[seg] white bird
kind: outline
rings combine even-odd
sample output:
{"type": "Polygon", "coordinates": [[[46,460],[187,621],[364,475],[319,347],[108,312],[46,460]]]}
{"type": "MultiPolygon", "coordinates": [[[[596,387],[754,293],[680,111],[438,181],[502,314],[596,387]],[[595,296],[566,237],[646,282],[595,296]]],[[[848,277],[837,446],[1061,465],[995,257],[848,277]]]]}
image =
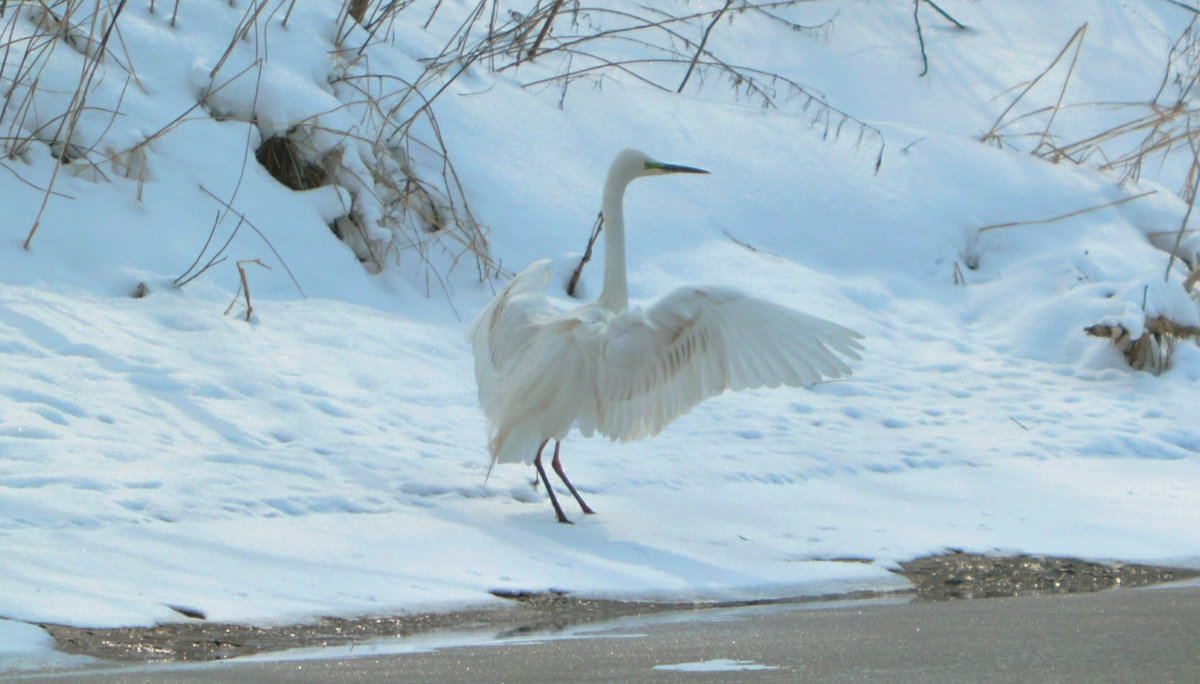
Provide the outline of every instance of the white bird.
{"type": "MultiPolygon", "coordinates": [[[[597,432],[613,440],[630,441],[654,435],[702,401],[725,391],[785,385],[807,387],[823,379],[849,375],[852,371],[837,354],[858,360],[861,335],[830,321],[724,287],[682,287],[645,309],[629,309],[622,207],[626,187],[635,178],[673,173],[708,173],[700,169],[655,161],[640,151],[621,151],[611,164],[603,191],[602,214],[605,237],[605,272],[602,292],[596,301],[565,312],[551,303],[543,292],[551,277],[551,260],[538,260],[519,273],[480,313],[468,327],[467,338],[473,344],[480,403],[489,421],[491,463],[532,461],[550,497],[559,522],[568,523],[542,465],[541,454],[549,440],[562,441],[574,425],[588,438],[597,432]]],[[[586,513],[593,513],[564,474],[559,457],[560,442],[555,448],[552,466],[586,513]]]]}

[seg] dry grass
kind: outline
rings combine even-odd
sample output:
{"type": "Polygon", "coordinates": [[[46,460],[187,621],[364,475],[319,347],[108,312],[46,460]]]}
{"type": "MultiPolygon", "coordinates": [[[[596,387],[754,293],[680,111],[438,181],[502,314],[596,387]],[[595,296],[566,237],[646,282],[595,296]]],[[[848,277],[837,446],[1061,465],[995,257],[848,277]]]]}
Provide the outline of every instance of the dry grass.
{"type": "MultiPolygon", "coordinates": [[[[0,33],[0,84],[4,96],[0,111],[2,157],[6,160],[26,156],[35,141],[48,145],[55,160],[54,172],[43,191],[42,203],[24,242],[24,249],[29,250],[47,205],[55,195],[53,188],[63,167],[74,162],[89,168],[103,178],[103,172],[94,160],[96,140],[86,147],[75,141],[75,132],[82,116],[97,114],[88,104],[88,98],[101,64],[114,64],[132,79],[134,73],[109,47],[114,35],[120,43],[117,21],[127,1],[107,2],[103,0],[61,0],[56,2],[0,4],[0,20],[5,21],[0,33]],[[53,117],[44,117],[37,105],[43,74],[53,53],[60,46],[77,52],[84,58],[78,81],[64,110],[53,117]],[[28,22],[36,28],[32,36],[17,30],[20,22],[28,22]]],[[[117,110],[102,110],[99,114],[116,118],[117,110]]]]}
{"type": "MultiPolygon", "coordinates": [[[[206,251],[227,235],[230,241],[247,222],[235,208],[248,163],[259,161],[293,190],[332,184],[347,188],[351,202],[332,228],[346,227],[347,241],[369,268],[376,271],[414,255],[414,264],[426,264],[429,290],[461,261],[472,261],[480,279],[487,279],[497,271],[488,254],[486,232],[473,215],[444,144],[428,97],[423,92],[437,77],[409,83],[370,70],[369,47],[389,33],[395,17],[411,3],[385,0],[348,0],[342,4],[333,52],[341,75],[339,82],[355,95],[338,109],[362,114],[354,125],[330,126],[327,120],[346,120],[319,114],[295,123],[284,136],[252,135],[263,67],[269,59],[266,34],[285,26],[297,4],[295,0],[254,0],[239,7],[242,16],[209,76],[210,85],[194,104],[136,144],[112,144],[95,130],[107,131],[120,112],[123,97],[100,108],[93,104],[96,83],[121,78],[127,87],[141,87],[120,31],[120,18],[128,0],[42,0],[38,2],[0,2],[0,165],[25,183],[23,161],[47,147],[55,158],[55,171],[43,188],[42,207],[28,232],[24,247],[31,248],[46,206],[59,195],[53,190],[61,169],[101,182],[109,180],[108,170],[137,181],[140,200],[148,177],[148,144],[193,121],[213,118],[247,122],[247,143],[235,191],[217,200],[221,211],[209,241],[177,285],[224,261],[223,249],[212,256],[206,251]],[[47,69],[57,50],[74,50],[84,57],[84,66],[69,98],[48,85],[47,69]],[[255,105],[245,112],[216,112],[211,104],[231,83],[254,80],[255,105]],[[246,43],[252,45],[256,59],[231,68],[246,43]],[[86,117],[92,137],[77,135],[77,124],[86,117]],[[341,164],[345,151],[353,146],[356,165],[341,164]],[[377,225],[362,225],[365,215],[375,216],[377,225]]],[[[149,12],[170,12],[170,26],[188,13],[187,3],[146,2],[149,12]]],[[[268,226],[254,229],[266,240],[268,226]]]]}
{"type": "Polygon", "coordinates": [[[1177,238],[1168,258],[1168,274],[1176,258],[1188,257],[1179,252],[1183,236],[1191,231],[1188,222],[1200,188],[1200,109],[1193,105],[1193,89],[1200,80],[1200,18],[1199,14],[1178,37],[1168,53],[1162,79],[1153,97],[1141,102],[1067,103],[1066,96],[1087,32],[1087,23],[1078,28],[1048,66],[1024,86],[981,139],[998,146],[1014,149],[1028,148],[1031,153],[1054,163],[1090,164],[1104,170],[1119,173],[1122,183],[1139,179],[1145,169],[1153,167],[1161,174],[1179,169],[1174,179],[1178,194],[1189,206],[1188,214],[1177,229],[1169,232],[1177,238]],[[1113,123],[1102,129],[1065,137],[1054,130],[1058,113],[1069,108],[1102,109],[1113,123]],[[1036,89],[1052,81],[1056,75],[1062,79],[1052,104],[1019,111],[1019,105],[1036,89]],[[1023,128],[1036,131],[1013,132],[1023,128]]]}
{"type": "MultiPolygon", "coordinates": [[[[808,115],[808,124],[825,139],[853,138],[855,149],[871,150],[876,172],[881,167],[886,146],[881,131],[830,104],[825,98],[805,85],[777,73],[727,60],[712,47],[714,35],[726,24],[749,17],[783,26],[797,36],[821,38],[828,34],[832,19],[809,26],[789,18],[787,12],[811,0],[727,1],[714,9],[697,10],[685,2],[654,3],[626,8],[587,6],[562,0],[539,2],[526,15],[511,11],[502,16],[497,3],[480,0],[445,45],[441,53],[430,60],[426,77],[448,84],[476,64],[520,82],[526,88],[545,91],[557,89],[560,108],[565,106],[570,90],[579,83],[602,88],[607,79],[620,78],[669,93],[709,94],[717,88],[718,96],[770,109],[783,109],[808,115]],[[537,62],[531,77],[524,76],[521,68],[537,62]]],[[[602,228],[602,216],[593,228],[583,256],[571,277],[567,292],[572,295],[602,228]]]]}
{"type": "Polygon", "coordinates": [[[831,22],[808,26],[789,19],[785,11],[807,3],[803,0],[781,0],[770,2],[728,2],[714,9],[696,10],[684,2],[646,4],[630,10],[555,1],[539,3],[527,14],[512,12],[503,17],[495,3],[480,0],[437,57],[430,60],[430,72],[450,81],[476,63],[515,79],[530,89],[558,88],[560,106],[564,103],[572,86],[582,81],[601,88],[607,78],[620,77],[666,92],[704,93],[719,83],[732,98],[769,109],[784,109],[809,114],[809,123],[825,137],[852,136],[856,144],[872,150],[878,169],[886,146],[879,130],[828,103],[823,96],[804,85],[776,73],[728,61],[711,46],[713,34],[730,21],[750,16],[785,26],[798,36],[825,36],[831,22]],[[531,78],[522,77],[521,67],[535,60],[540,67],[531,78]]]}
{"type": "MultiPolygon", "coordinates": [[[[103,134],[82,140],[77,124],[87,117],[90,131],[109,130],[98,118],[118,119],[123,97],[98,107],[92,102],[97,78],[111,84],[117,76],[130,88],[142,87],[119,27],[128,0],[43,0],[0,5],[0,165],[21,179],[22,163],[40,146],[48,147],[55,159],[55,172],[43,190],[42,210],[59,195],[53,189],[61,168],[103,183],[112,174],[137,181],[140,200],[149,176],[148,144],[191,122],[213,118],[247,122],[246,146],[235,190],[215,200],[219,211],[211,236],[178,284],[224,262],[223,247],[248,223],[238,199],[248,163],[260,163],[293,190],[334,185],[349,191],[345,213],[329,226],[372,272],[396,265],[423,273],[427,292],[449,291],[446,275],[466,263],[482,281],[501,272],[489,254],[486,229],[475,219],[438,125],[433,105],[461,75],[476,64],[517,78],[521,64],[538,61],[537,75],[522,82],[526,88],[559,88],[560,105],[576,82],[599,84],[617,75],[669,92],[700,92],[722,83],[733,98],[768,108],[786,108],[809,114],[811,126],[828,139],[848,136],[874,153],[876,169],[881,163],[885,145],[879,131],[835,107],[802,84],[755,67],[728,62],[711,45],[726,23],[748,15],[787,27],[798,36],[823,36],[829,24],[807,26],[788,18],[788,11],[806,0],[725,2],[720,8],[698,11],[684,1],[623,10],[555,0],[537,3],[528,14],[502,14],[498,3],[479,0],[439,53],[426,61],[424,72],[412,82],[371,68],[372,46],[395,39],[400,12],[428,11],[426,25],[435,20],[443,3],[394,0],[342,0],[333,45],[337,77],[330,80],[342,101],[338,109],[291,122],[286,131],[264,130],[259,137],[252,134],[264,65],[270,60],[267,33],[287,27],[298,0],[255,0],[235,6],[241,15],[196,102],[135,144],[112,144],[103,134]],[[72,49],[84,57],[84,66],[70,98],[51,97],[42,78],[56,50],[72,49]],[[255,103],[248,111],[218,111],[213,105],[231,83],[254,83],[255,103]],[[251,45],[255,59],[247,65],[244,46],[251,45]],[[346,125],[348,112],[357,119],[346,125]]],[[[186,30],[188,3],[141,0],[150,12],[169,17],[172,30],[186,30]]],[[[40,211],[24,243],[29,249],[40,226],[40,211]]],[[[254,227],[266,243],[270,226],[254,227]]]]}
{"type": "MultiPolygon", "coordinates": [[[[1169,282],[1178,260],[1185,264],[1190,272],[1183,279],[1183,288],[1191,295],[1200,276],[1200,254],[1184,254],[1183,238],[1196,230],[1188,227],[1200,190],[1200,109],[1194,105],[1194,89],[1200,81],[1200,14],[1193,12],[1193,19],[1174,42],[1167,56],[1162,79],[1153,97],[1143,102],[1067,103],[1067,94],[1087,33],[1087,23],[1078,28],[1046,68],[1024,86],[981,140],[1004,148],[1027,149],[1035,155],[1053,163],[1087,164],[1119,174],[1121,184],[1140,179],[1145,169],[1153,167],[1168,184],[1174,169],[1177,193],[1188,205],[1177,229],[1146,232],[1159,245],[1165,247],[1167,236],[1173,236],[1172,246],[1166,249],[1164,280],[1169,282]],[[1058,114],[1068,108],[1103,109],[1116,123],[1099,130],[1065,136],[1054,131],[1058,114]],[[1060,77],[1052,104],[1019,110],[1026,98],[1037,89],[1045,86],[1060,77]]],[[[1144,334],[1134,340],[1123,326],[1093,325],[1085,330],[1090,335],[1109,338],[1120,348],[1132,367],[1158,373],[1167,368],[1176,345],[1180,340],[1200,341],[1195,328],[1160,317],[1149,317],[1144,334]]],[[[986,226],[982,230],[1050,222],[1137,199],[1152,193],[1144,193],[1106,204],[1042,220],[986,226]]]]}
{"type": "Polygon", "coordinates": [[[1033,225],[1042,225],[1064,220],[1103,209],[1117,206],[1156,194],[1158,190],[1151,190],[1139,194],[1065,213],[1045,218],[1006,222],[984,226],[977,229],[980,233],[992,230],[1033,225]]]}
{"type": "Polygon", "coordinates": [[[1159,374],[1168,368],[1177,343],[1182,340],[1190,340],[1200,343],[1200,328],[1179,324],[1165,317],[1148,318],[1145,323],[1145,330],[1141,336],[1134,338],[1124,326],[1101,324],[1090,326],[1083,331],[1089,335],[1110,339],[1124,355],[1132,368],[1159,374]]]}

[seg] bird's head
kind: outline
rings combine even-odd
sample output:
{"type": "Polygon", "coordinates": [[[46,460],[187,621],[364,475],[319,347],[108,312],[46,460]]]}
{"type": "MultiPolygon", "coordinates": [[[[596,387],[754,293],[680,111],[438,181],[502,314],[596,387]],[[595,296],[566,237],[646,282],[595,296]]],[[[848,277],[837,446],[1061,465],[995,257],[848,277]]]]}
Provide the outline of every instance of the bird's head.
{"type": "Polygon", "coordinates": [[[630,149],[625,149],[618,154],[612,163],[609,173],[610,178],[619,179],[626,183],[636,178],[674,173],[683,173],[706,174],[710,172],[698,168],[661,162],[653,159],[641,151],[630,149]]]}

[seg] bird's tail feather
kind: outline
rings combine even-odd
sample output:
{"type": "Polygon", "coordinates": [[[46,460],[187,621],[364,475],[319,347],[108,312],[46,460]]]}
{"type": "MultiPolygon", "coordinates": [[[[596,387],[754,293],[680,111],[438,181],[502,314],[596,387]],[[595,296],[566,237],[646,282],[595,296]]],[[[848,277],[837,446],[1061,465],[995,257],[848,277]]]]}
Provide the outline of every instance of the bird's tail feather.
{"type": "Polygon", "coordinates": [[[539,431],[529,429],[519,424],[496,430],[489,443],[492,458],[488,470],[489,474],[496,464],[503,463],[529,462],[533,460],[543,439],[539,431]]]}

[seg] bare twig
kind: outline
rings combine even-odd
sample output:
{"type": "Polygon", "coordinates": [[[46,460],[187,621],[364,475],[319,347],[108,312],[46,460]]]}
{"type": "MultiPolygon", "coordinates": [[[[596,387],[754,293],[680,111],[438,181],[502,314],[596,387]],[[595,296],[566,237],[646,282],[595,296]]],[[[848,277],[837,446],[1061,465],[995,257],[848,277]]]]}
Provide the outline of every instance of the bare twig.
{"type": "MultiPolygon", "coordinates": [[[[609,73],[620,73],[647,85],[670,92],[695,84],[699,75],[707,71],[717,72],[731,87],[736,95],[756,99],[763,107],[780,108],[794,98],[799,104],[791,108],[813,114],[813,124],[823,128],[827,136],[837,137],[844,127],[857,129],[859,142],[868,141],[880,149],[875,168],[882,166],[883,138],[876,128],[833,107],[826,99],[808,88],[777,73],[729,63],[713,52],[710,39],[717,20],[738,13],[762,14],[772,21],[782,21],[794,30],[808,29],[775,16],[770,9],[795,6],[807,0],[742,1],[721,3],[710,9],[675,15],[654,4],[635,5],[630,9],[605,6],[587,7],[585,28],[576,35],[559,35],[551,47],[539,42],[534,53],[539,59],[555,52],[563,56],[557,72],[522,83],[528,89],[550,84],[566,86],[571,80],[587,77],[599,82],[609,73]],[[628,45],[644,47],[641,55],[617,57],[613,53],[627,54],[628,45]],[[692,26],[701,22],[700,39],[693,38],[692,26]]],[[[475,21],[481,20],[486,1],[480,0],[473,14],[446,45],[443,52],[429,62],[430,70],[451,73],[454,79],[464,63],[486,63],[499,72],[513,71],[525,62],[539,30],[556,9],[557,2],[525,15],[510,13],[512,21],[499,26],[491,25],[486,36],[470,44],[466,37],[475,21]]]]}
{"type": "Polygon", "coordinates": [[[1196,8],[1183,3],[1178,0],[1164,0],[1164,1],[1181,8],[1196,14],[1200,15],[1200,11],[1196,8]]]}
{"type": "Polygon", "coordinates": [[[269,4],[266,0],[258,0],[257,4],[252,2],[230,41],[223,54],[209,74],[209,79],[213,80],[230,56],[237,44],[256,23],[259,15],[269,4]]]}
{"type": "Polygon", "coordinates": [[[954,25],[956,29],[962,31],[968,28],[959,22],[934,2],[931,0],[914,0],[913,17],[916,29],[922,63],[922,69],[917,77],[923,77],[927,75],[928,71],[928,61],[922,27],[919,15],[919,9],[922,2],[927,4],[945,19],[954,25]]]}
{"type": "Polygon", "coordinates": [[[710,22],[705,28],[700,42],[695,51],[683,78],[680,84],[676,90],[676,93],[681,93],[689,80],[701,56],[705,53],[707,44],[712,30],[732,4],[734,0],[726,0],[725,5],[715,14],[710,22]]]}
{"type": "Polygon", "coordinates": [[[723,229],[722,233],[733,242],[738,245],[756,254],[764,255],[780,259],[784,258],[780,255],[768,250],[757,247],[732,235],[729,231],[723,229]]]}
{"type": "Polygon", "coordinates": [[[555,19],[563,4],[564,0],[555,0],[533,44],[529,50],[526,59],[533,60],[536,56],[544,40],[548,34],[551,26],[555,19]]]}
{"type": "Polygon", "coordinates": [[[923,34],[919,16],[919,11],[921,0],[914,0],[913,5],[913,17],[916,29],[922,63],[922,69],[917,77],[924,77],[928,72],[928,62],[923,34]]]}
{"type": "Polygon", "coordinates": [[[201,190],[215,200],[240,219],[239,224],[242,220],[259,236],[276,257],[285,270],[302,297],[307,298],[301,286],[279,253],[261,230],[243,214],[239,212],[224,200],[211,192],[203,186],[199,186],[201,190]]]}
{"type": "Polygon", "coordinates": [[[577,286],[585,266],[590,260],[592,256],[594,245],[603,227],[603,214],[598,214],[584,253],[581,258],[579,263],[573,272],[568,284],[567,290],[567,294],[572,297],[577,297],[576,292],[577,286]]]}
{"type": "Polygon", "coordinates": [[[957,30],[967,30],[967,27],[958,21],[944,10],[932,0],[919,0],[927,4],[945,19],[954,25],[957,30]]]}
{"type": "Polygon", "coordinates": [[[232,241],[242,224],[241,219],[221,247],[205,265],[193,274],[192,272],[197,266],[211,244],[223,212],[218,211],[207,239],[193,263],[179,276],[173,282],[176,288],[181,288],[214,266],[226,260],[222,254],[232,241]]]}

